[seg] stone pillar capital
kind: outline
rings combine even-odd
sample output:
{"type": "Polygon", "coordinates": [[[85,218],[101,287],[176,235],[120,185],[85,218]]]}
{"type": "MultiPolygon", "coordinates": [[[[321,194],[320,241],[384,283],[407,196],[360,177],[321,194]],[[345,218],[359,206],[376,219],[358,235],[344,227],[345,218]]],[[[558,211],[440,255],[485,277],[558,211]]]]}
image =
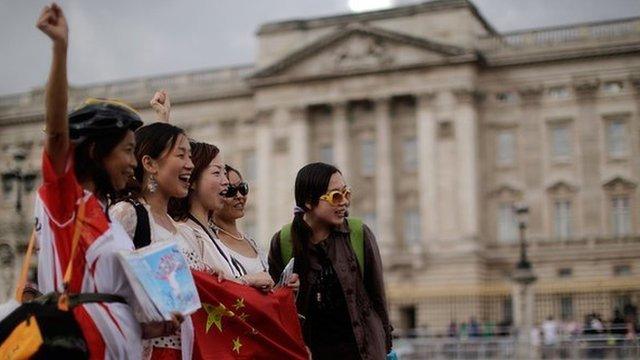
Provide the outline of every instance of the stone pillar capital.
{"type": "Polygon", "coordinates": [[[391,100],[391,96],[385,95],[375,95],[368,98],[377,106],[387,106],[390,104],[391,100]]]}
{"type": "Polygon", "coordinates": [[[272,118],[274,113],[274,109],[258,109],[256,113],[256,123],[261,124],[266,124],[270,122],[272,118]]]}
{"type": "Polygon", "coordinates": [[[632,74],[629,79],[631,83],[635,89],[638,94],[640,94],[640,72],[639,72],[632,74]]]}
{"type": "Polygon", "coordinates": [[[288,109],[290,116],[293,120],[300,119],[304,119],[306,114],[307,106],[303,105],[296,105],[288,108],[288,109]]]}
{"type": "Polygon", "coordinates": [[[573,86],[577,96],[582,98],[586,97],[590,97],[594,96],[598,89],[600,84],[600,79],[593,77],[589,77],[587,78],[577,78],[573,80],[573,86]]]}
{"type": "Polygon", "coordinates": [[[434,91],[426,91],[428,92],[424,92],[416,93],[415,96],[418,106],[432,106],[437,98],[437,93],[434,91]]]}
{"type": "Polygon", "coordinates": [[[480,101],[484,98],[481,93],[475,89],[471,88],[456,88],[452,89],[452,93],[458,103],[463,103],[472,104],[480,101]]]}
{"type": "Polygon", "coordinates": [[[539,102],[542,96],[544,89],[543,85],[529,85],[518,88],[518,94],[524,103],[534,103],[539,102]]]}

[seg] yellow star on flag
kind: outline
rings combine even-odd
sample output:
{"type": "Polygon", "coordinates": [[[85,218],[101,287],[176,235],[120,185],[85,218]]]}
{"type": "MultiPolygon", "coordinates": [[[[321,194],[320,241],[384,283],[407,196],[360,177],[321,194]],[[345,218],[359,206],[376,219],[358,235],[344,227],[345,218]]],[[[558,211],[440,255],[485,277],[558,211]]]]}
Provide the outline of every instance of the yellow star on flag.
{"type": "Polygon", "coordinates": [[[203,303],[203,309],[207,312],[208,316],[207,317],[206,332],[207,334],[214,323],[218,329],[222,332],[222,318],[225,316],[230,316],[230,313],[223,304],[219,303],[219,305],[214,307],[213,305],[209,304],[203,303]]]}
{"type": "Polygon", "coordinates": [[[238,298],[233,306],[236,310],[238,310],[245,307],[244,300],[244,298],[238,298]]]}
{"type": "Polygon", "coordinates": [[[241,313],[238,317],[241,321],[245,321],[248,317],[249,315],[243,312],[244,313],[241,313]]]}
{"type": "Polygon", "coordinates": [[[237,338],[233,340],[233,350],[231,351],[234,351],[239,354],[240,352],[240,348],[243,346],[241,342],[239,337],[235,337],[237,338]]]}

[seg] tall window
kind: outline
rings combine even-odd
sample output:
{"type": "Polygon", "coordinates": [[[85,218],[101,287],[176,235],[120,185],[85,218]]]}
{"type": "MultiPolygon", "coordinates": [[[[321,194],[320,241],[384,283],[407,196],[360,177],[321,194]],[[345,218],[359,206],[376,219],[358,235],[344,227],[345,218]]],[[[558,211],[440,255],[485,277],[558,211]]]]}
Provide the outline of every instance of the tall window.
{"type": "Polygon", "coordinates": [[[514,242],[517,240],[518,232],[518,226],[513,207],[512,203],[504,203],[499,205],[498,212],[498,231],[497,235],[498,237],[498,241],[503,243],[514,242]]]}
{"type": "Polygon", "coordinates": [[[333,164],[334,163],[334,159],[333,148],[331,145],[327,144],[321,146],[319,153],[321,162],[329,164],[333,164]]]}
{"type": "Polygon", "coordinates": [[[503,130],[498,133],[497,138],[497,164],[503,166],[513,165],[515,161],[515,133],[511,130],[503,130]]]}
{"type": "Polygon", "coordinates": [[[567,321],[565,320],[569,320],[573,319],[573,300],[572,296],[564,296],[560,298],[561,312],[561,319],[567,321]]]}
{"type": "Polygon", "coordinates": [[[555,232],[555,236],[560,239],[566,239],[571,237],[571,202],[568,200],[556,200],[554,203],[554,214],[555,232]]]}
{"type": "Polygon", "coordinates": [[[406,211],[404,217],[405,245],[410,246],[415,245],[419,245],[421,242],[421,237],[420,216],[418,210],[413,209],[406,211]]]}
{"type": "Polygon", "coordinates": [[[629,196],[625,195],[619,195],[611,197],[611,212],[612,218],[611,222],[613,235],[618,236],[625,236],[631,234],[631,220],[632,216],[630,206],[630,200],[629,196]]]}
{"type": "Polygon", "coordinates": [[[417,168],[418,164],[418,158],[417,139],[415,137],[404,139],[403,146],[403,167],[406,172],[415,172],[417,168]]]}
{"type": "Polygon", "coordinates": [[[614,120],[610,120],[607,124],[606,134],[607,138],[607,147],[608,153],[610,157],[621,157],[627,155],[626,126],[626,122],[621,119],[616,119],[614,120]]]}
{"type": "Polygon", "coordinates": [[[551,134],[552,140],[552,156],[554,160],[563,160],[571,158],[571,145],[570,128],[568,124],[559,124],[553,126],[551,134]]]}
{"type": "Polygon", "coordinates": [[[375,141],[371,139],[364,139],[361,144],[361,157],[362,155],[361,164],[361,174],[364,176],[373,176],[375,173],[375,155],[376,150],[375,145],[375,141]]]}
{"type": "Polygon", "coordinates": [[[249,151],[244,154],[243,161],[243,175],[246,180],[251,182],[257,180],[257,167],[256,156],[255,151],[249,151]]]}

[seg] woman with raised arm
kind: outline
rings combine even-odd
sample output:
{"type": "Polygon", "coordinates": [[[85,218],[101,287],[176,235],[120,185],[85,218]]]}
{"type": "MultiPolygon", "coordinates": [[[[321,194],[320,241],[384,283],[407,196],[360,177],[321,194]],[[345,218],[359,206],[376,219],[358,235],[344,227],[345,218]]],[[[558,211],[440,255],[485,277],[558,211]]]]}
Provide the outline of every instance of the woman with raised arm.
{"type": "Polygon", "coordinates": [[[70,308],[85,339],[90,359],[139,359],[141,355],[141,336],[144,329],[147,336],[160,335],[159,324],[140,325],[135,318],[130,304],[135,302],[132,290],[117,257],[119,251],[133,249],[131,239],[117,221],[112,221],[106,213],[115,192],[122,190],[132,176],[137,163],[133,152],[135,145],[134,130],[143,125],[140,117],[133,109],[117,101],[91,99],[67,116],[68,89],[67,68],[68,26],[62,10],[56,3],[44,8],[36,26],[53,41],[53,58],[45,95],[46,110],[44,131],[45,137],[42,169],[43,183],[39,189],[35,209],[38,246],[38,285],[43,293],[52,292],[78,294],[78,299],[87,298],[92,300],[70,308]],[[63,273],[69,267],[69,276],[63,273]],[[77,241],[74,247],[74,233],[77,241]]]}

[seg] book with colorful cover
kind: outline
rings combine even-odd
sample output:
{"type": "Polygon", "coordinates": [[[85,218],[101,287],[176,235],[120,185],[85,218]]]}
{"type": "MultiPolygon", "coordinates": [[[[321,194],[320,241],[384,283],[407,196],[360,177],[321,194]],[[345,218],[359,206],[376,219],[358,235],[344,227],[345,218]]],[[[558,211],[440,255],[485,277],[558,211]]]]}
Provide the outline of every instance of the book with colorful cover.
{"type": "Polygon", "coordinates": [[[175,312],[187,316],[195,312],[201,305],[195,284],[186,260],[180,251],[176,243],[172,241],[158,242],[134,251],[120,251],[119,256],[127,277],[133,289],[145,319],[154,321],[171,320],[171,314],[175,312]]]}

